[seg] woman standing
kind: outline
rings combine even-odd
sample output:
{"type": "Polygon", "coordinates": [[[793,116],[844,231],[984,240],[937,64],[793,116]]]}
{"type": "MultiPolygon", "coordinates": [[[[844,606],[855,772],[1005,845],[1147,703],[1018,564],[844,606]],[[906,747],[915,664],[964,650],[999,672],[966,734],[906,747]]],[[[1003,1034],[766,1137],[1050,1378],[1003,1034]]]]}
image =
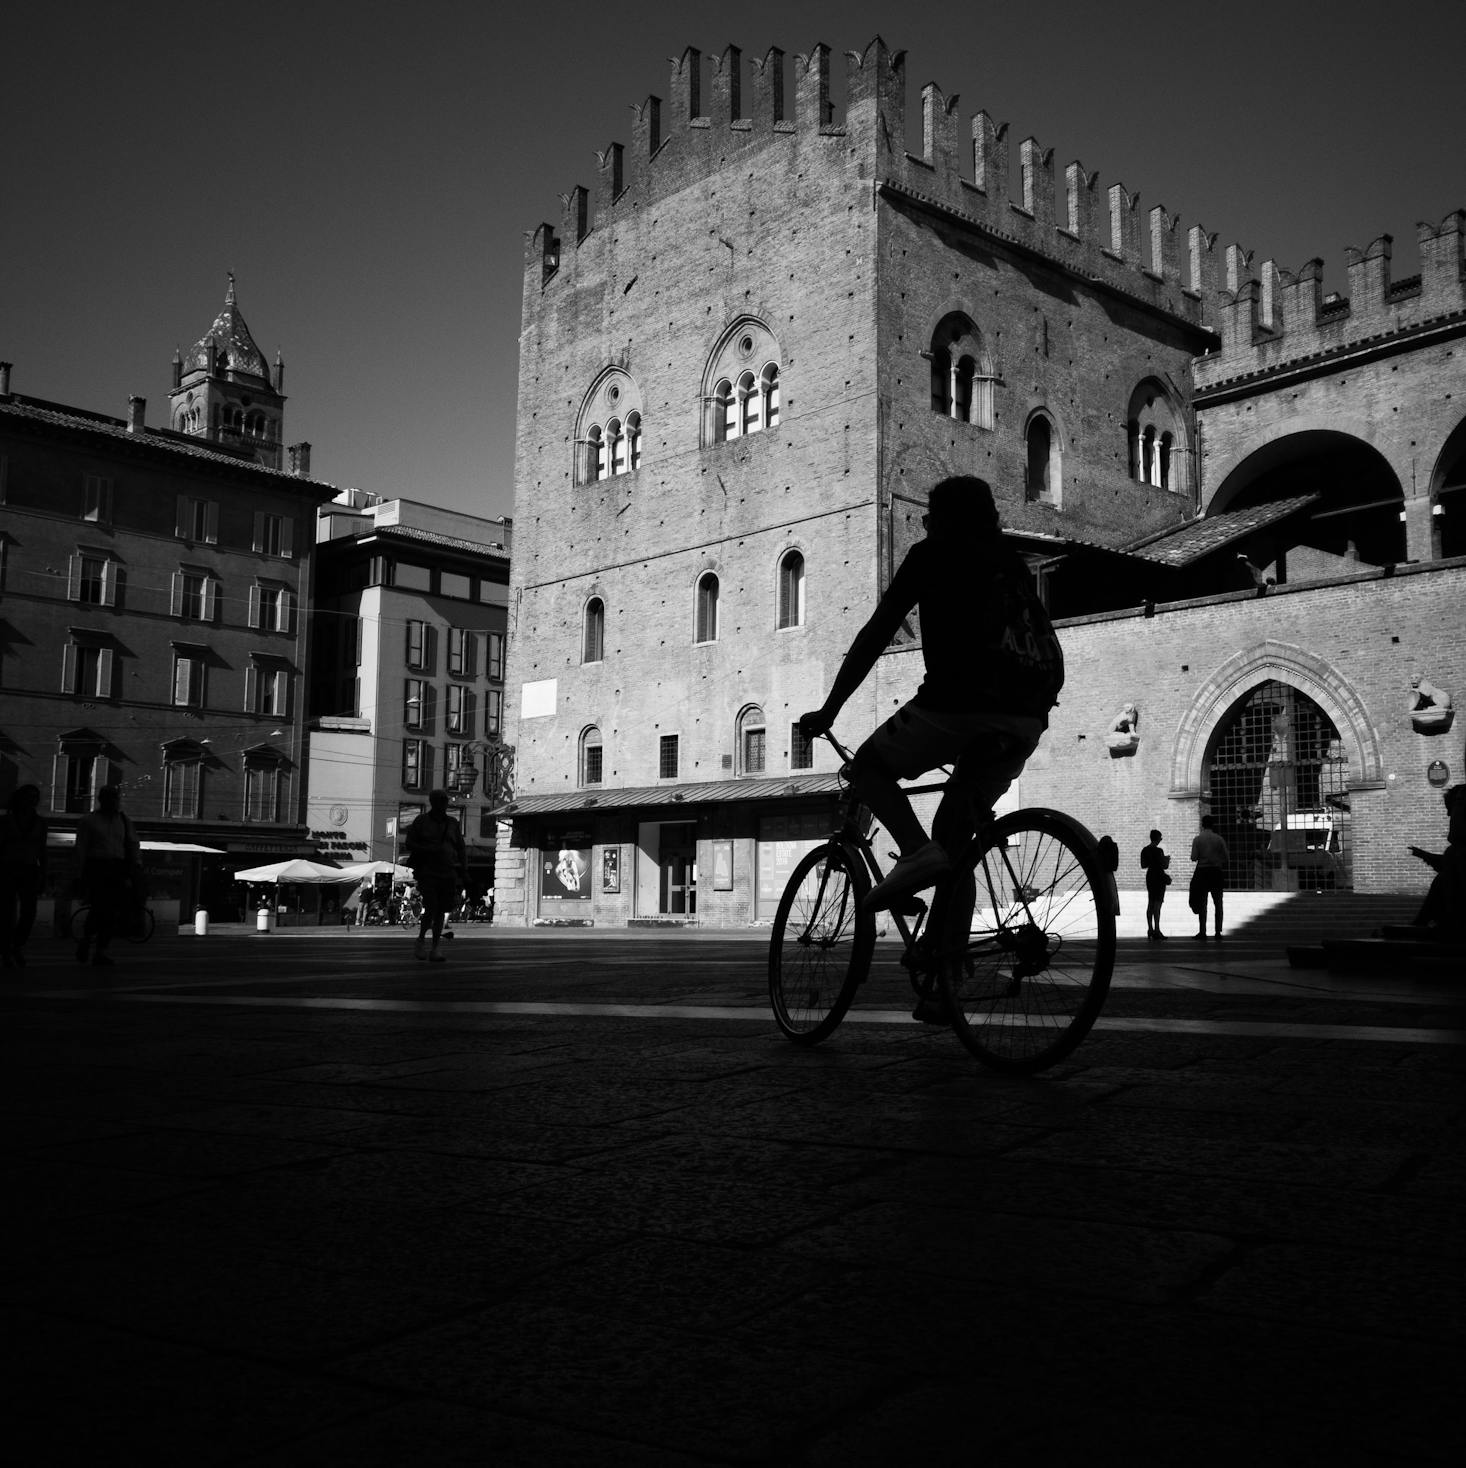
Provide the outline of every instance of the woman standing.
{"type": "Polygon", "coordinates": [[[1171,859],[1160,846],[1162,835],[1159,829],[1152,829],[1149,834],[1149,843],[1140,854],[1140,864],[1146,872],[1147,905],[1146,912],[1148,941],[1164,940],[1166,935],[1160,931],[1159,920],[1166,889],[1172,880],[1167,871],[1171,859]]]}

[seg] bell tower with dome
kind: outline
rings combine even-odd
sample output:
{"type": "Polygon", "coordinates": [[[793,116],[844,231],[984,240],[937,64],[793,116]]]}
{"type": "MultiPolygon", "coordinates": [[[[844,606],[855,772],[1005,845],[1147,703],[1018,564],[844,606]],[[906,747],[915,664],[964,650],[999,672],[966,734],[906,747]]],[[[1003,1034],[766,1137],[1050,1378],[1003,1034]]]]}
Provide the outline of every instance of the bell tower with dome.
{"type": "Polygon", "coordinates": [[[174,353],[169,426],[177,432],[204,439],[267,468],[281,469],[283,434],[283,364],[278,355],[272,370],[255,343],[236,302],[234,275],[230,273],[225,305],[206,333],[184,354],[174,353]]]}

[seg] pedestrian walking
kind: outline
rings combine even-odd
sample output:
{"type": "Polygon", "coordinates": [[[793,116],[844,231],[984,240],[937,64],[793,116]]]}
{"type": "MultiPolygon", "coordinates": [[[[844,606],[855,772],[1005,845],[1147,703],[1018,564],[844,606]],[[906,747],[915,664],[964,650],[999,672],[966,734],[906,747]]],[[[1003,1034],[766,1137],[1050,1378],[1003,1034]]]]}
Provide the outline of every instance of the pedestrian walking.
{"type": "Polygon", "coordinates": [[[1189,904],[1198,919],[1197,941],[1207,941],[1206,920],[1207,898],[1211,898],[1214,911],[1214,934],[1217,941],[1222,940],[1224,876],[1228,860],[1228,849],[1224,840],[1214,829],[1214,816],[1207,814],[1201,817],[1201,829],[1193,839],[1190,856],[1195,865],[1190,885],[1189,904]]]}
{"type": "Polygon", "coordinates": [[[77,833],[76,856],[82,892],[90,905],[83,935],[76,948],[78,962],[90,962],[95,966],[111,966],[114,960],[105,952],[117,929],[132,918],[131,908],[142,901],[142,878],[139,843],[131,820],[121,808],[120,791],[114,786],[104,786],[97,793],[97,808],[82,821],[77,833]]]}
{"type": "Polygon", "coordinates": [[[38,899],[46,877],[46,823],[38,814],[40,791],[34,783],[16,786],[0,819],[0,967],[25,967],[24,947],[34,925],[38,899]]]}
{"type": "Polygon", "coordinates": [[[413,821],[406,834],[407,852],[421,903],[418,937],[415,946],[415,957],[433,962],[444,962],[440,947],[446,913],[456,904],[461,885],[466,878],[466,851],[459,822],[448,813],[448,799],[445,790],[433,790],[429,796],[429,808],[413,821]],[[431,948],[427,944],[431,930],[431,948]]]}
{"type": "Polygon", "coordinates": [[[1139,861],[1146,874],[1147,906],[1146,910],[1147,936],[1150,941],[1163,940],[1167,937],[1160,929],[1160,916],[1166,890],[1172,880],[1168,871],[1171,858],[1161,847],[1162,831],[1153,828],[1149,834],[1149,843],[1140,853],[1139,861]]]}

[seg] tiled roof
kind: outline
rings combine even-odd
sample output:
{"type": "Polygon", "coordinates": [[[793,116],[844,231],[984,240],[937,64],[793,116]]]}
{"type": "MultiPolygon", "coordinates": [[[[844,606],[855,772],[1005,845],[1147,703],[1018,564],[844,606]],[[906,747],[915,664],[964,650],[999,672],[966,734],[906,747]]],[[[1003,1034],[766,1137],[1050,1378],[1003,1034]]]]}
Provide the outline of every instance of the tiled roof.
{"type": "Polygon", "coordinates": [[[1318,500],[1319,494],[1305,494],[1254,506],[1209,515],[1158,536],[1152,536],[1126,547],[1127,553],[1166,566],[1182,568],[1253,532],[1280,521],[1318,500]]]}
{"type": "Polygon", "coordinates": [[[412,541],[479,554],[487,553],[508,556],[507,548],[500,542],[478,542],[445,534],[401,526],[385,526],[372,531],[365,532],[360,538],[364,539],[374,535],[380,538],[412,541]]]}
{"type": "Polygon", "coordinates": [[[204,440],[164,430],[147,428],[132,432],[123,421],[13,394],[10,399],[0,399],[0,412],[72,430],[125,441],[129,443],[248,471],[290,484],[335,493],[337,488],[322,481],[293,475],[226,452],[204,440]]]}
{"type": "Polygon", "coordinates": [[[210,367],[209,345],[213,343],[225,368],[257,377],[269,384],[271,380],[269,370],[236,303],[233,279],[231,275],[226,302],[209,329],[190,350],[184,361],[185,371],[206,370],[210,367]]]}
{"type": "Polygon", "coordinates": [[[837,793],[841,786],[837,774],[804,774],[772,779],[742,779],[622,788],[569,789],[555,794],[523,796],[495,808],[490,814],[501,817],[556,813],[593,813],[637,807],[681,805],[688,807],[737,801],[765,800],[837,793]]]}

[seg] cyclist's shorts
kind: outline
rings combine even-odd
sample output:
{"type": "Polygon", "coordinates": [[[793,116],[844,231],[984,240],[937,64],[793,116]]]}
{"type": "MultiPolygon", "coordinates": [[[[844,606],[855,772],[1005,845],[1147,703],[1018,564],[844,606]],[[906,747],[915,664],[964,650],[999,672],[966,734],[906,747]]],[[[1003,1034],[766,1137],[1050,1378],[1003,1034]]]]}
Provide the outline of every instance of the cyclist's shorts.
{"type": "Polygon", "coordinates": [[[1045,721],[1032,716],[986,712],[968,714],[935,711],[908,702],[880,726],[861,747],[861,753],[870,752],[898,779],[913,780],[943,764],[958,764],[955,776],[982,803],[990,808],[1018,775],[1044,732],[1045,721]]]}

